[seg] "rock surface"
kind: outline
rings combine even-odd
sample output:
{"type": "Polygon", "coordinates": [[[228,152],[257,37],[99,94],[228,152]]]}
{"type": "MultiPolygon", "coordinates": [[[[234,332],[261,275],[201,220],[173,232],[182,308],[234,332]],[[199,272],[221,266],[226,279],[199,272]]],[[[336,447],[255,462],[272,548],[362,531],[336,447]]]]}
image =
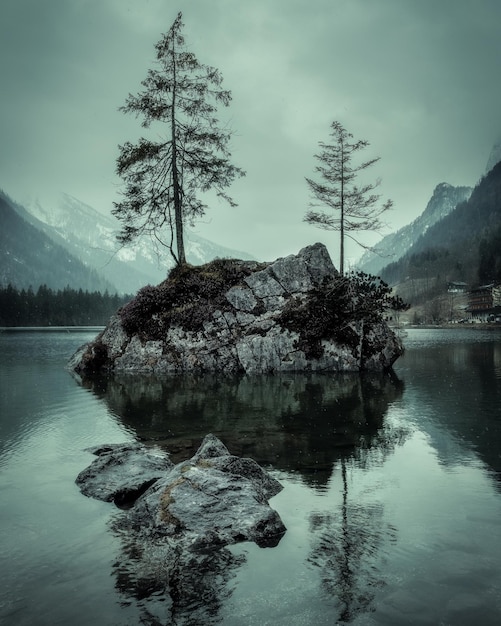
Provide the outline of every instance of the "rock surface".
{"type": "MultiPolygon", "coordinates": [[[[328,279],[339,276],[326,249],[321,243],[301,249],[298,254],[279,259],[269,264],[235,261],[235,266],[244,271],[236,283],[226,287],[216,308],[211,308],[212,300],[201,300],[194,316],[202,321],[196,329],[170,320],[168,324],[159,321],[163,311],[153,310],[142,322],[143,329],[155,327],[155,333],[126,331],[122,313],[114,316],[104,331],[92,342],[80,348],[68,363],[70,368],[82,377],[99,372],[138,372],[159,374],[189,372],[260,373],[302,371],[352,371],[388,369],[403,351],[401,342],[384,322],[367,324],[351,323],[350,332],[355,338],[347,346],[329,336],[320,338],[318,350],[309,352],[299,332],[287,328],[283,321],[284,310],[292,303],[302,303],[328,279]]],[[[177,306],[177,314],[188,308],[193,311],[193,304],[185,301],[182,306],[177,306]]],[[[193,302],[198,296],[193,292],[193,302]]]]}
{"type": "Polygon", "coordinates": [[[104,446],[91,450],[98,458],[77,476],[76,482],[85,495],[107,501],[114,501],[118,506],[131,505],[120,523],[145,539],[169,538],[179,547],[194,549],[219,547],[247,540],[264,547],[276,545],[286,530],[277,512],[269,506],[268,500],[281,491],[282,486],[253,460],[231,455],[222,442],[213,435],[207,435],[196,453],[190,460],[174,465],[163,451],[147,449],[140,444],[104,446]]]}
{"type": "Polygon", "coordinates": [[[105,501],[112,501],[119,506],[125,506],[129,503],[133,502],[174,465],[162,451],[153,449],[147,449],[139,443],[119,444],[104,445],[88,450],[98,457],[92,464],[78,475],[76,482],[84,495],[105,501]]]}

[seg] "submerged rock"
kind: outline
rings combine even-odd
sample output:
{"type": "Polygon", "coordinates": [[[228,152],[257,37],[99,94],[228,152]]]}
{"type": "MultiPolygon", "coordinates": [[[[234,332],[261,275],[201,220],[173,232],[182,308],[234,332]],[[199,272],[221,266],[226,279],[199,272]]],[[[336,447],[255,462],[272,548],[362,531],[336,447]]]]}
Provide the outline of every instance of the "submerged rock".
{"type": "Polygon", "coordinates": [[[163,451],[149,449],[139,444],[105,446],[92,450],[99,457],[77,476],[76,481],[82,492],[88,496],[130,507],[122,519],[121,525],[139,534],[144,539],[169,538],[187,548],[213,548],[232,544],[242,541],[252,541],[262,547],[276,545],[286,530],[277,512],[269,506],[268,500],[281,491],[282,485],[252,460],[231,455],[222,442],[213,435],[207,435],[195,455],[187,461],[174,465],[163,451]]]}
{"type": "Polygon", "coordinates": [[[361,305],[355,300],[340,299],[340,314],[332,315],[332,324],[323,306],[309,307],[309,303],[339,276],[324,245],[316,244],[301,250],[298,254],[279,259],[272,263],[261,263],[231,260],[217,260],[205,266],[178,268],[158,287],[146,287],[111,319],[106,329],[93,341],[79,349],[70,360],[69,367],[83,377],[102,372],[145,372],[158,374],[188,372],[260,373],[292,371],[355,371],[388,369],[403,351],[401,342],[389,328],[380,315],[357,316],[361,305]]]}

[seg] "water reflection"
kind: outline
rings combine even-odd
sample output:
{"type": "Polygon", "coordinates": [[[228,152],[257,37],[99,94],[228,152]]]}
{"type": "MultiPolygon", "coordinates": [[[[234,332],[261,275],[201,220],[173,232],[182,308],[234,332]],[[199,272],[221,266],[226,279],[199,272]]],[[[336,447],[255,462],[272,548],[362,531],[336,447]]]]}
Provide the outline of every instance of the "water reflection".
{"type": "Polygon", "coordinates": [[[342,499],[335,511],[313,512],[310,517],[310,530],[312,537],[312,548],[308,561],[320,570],[322,588],[336,608],[339,623],[350,623],[360,614],[373,611],[376,591],[386,584],[383,565],[386,545],[396,542],[397,534],[396,528],[384,521],[384,503],[355,497],[350,492],[348,468],[354,464],[345,458],[339,462],[342,485],[342,499]]]}
{"type": "Polygon", "coordinates": [[[501,378],[499,374],[501,359],[501,343],[492,340],[492,334],[490,340],[476,343],[458,342],[429,346],[427,350],[409,348],[397,369],[405,379],[405,370],[412,371],[412,379],[408,379],[407,392],[411,397],[417,396],[422,413],[413,417],[428,434],[432,445],[437,451],[441,463],[446,466],[482,461],[488,465],[497,479],[501,481],[501,423],[499,419],[499,407],[501,403],[501,378]]]}
{"type": "Polygon", "coordinates": [[[104,399],[112,413],[141,441],[152,441],[168,447],[174,462],[192,456],[207,433],[212,432],[222,439],[234,455],[253,457],[258,463],[301,475],[306,483],[322,488],[329,480],[334,462],[346,451],[350,454],[354,446],[370,447],[378,439],[389,404],[400,398],[403,392],[403,383],[393,374],[346,374],[337,376],[317,374],[296,374],[288,376],[229,377],[219,376],[187,376],[166,378],[118,376],[85,382],[95,394],[104,399]]]}
{"type": "MultiPolygon", "coordinates": [[[[405,437],[402,431],[385,423],[388,406],[402,398],[403,383],[394,374],[346,375],[296,374],[284,376],[232,377],[215,376],[162,378],[117,376],[84,382],[86,386],[106,402],[109,410],[138,439],[166,446],[174,462],[193,456],[204,435],[211,431],[222,439],[233,454],[252,457],[260,464],[297,478],[315,492],[326,492],[338,465],[342,468],[344,491],[340,509],[310,513],[311,551],[307,561],[319,575],[327,595],[334,594],[342,618],[348,620],[362,610],[368,610],[373,598],[372,591],[382,580],[376,564],[387,529],[381,521],[383,505],[356,504],[350,500],[346,467],[354,461],[358,467],[370,466],[375,460],[380,464],[405,437]]],[[[236,555],[225,548],[206,554],[180,552],[175,554],[167,543],[146,544],[138,537],[123,531],[120,523],[114,525],[114,532],[122,536],[122,551],[114,568],[117,587],[127,602],[135,601],[144,624],[212,624],[221,619],[220,612],[230,597],[241,567],[246,561],[245,554],[236,555]]]]}
{"type": "Polygon", "coordinates": [[[63,366],[84,338],[51,334],[0,333],[0,422],[2,514],[0,550],[6,564],[0,594],[0,623],[26,624],[210,624],[314,624],[320,626],[349,622],[354,625],[449,624],[501,624],[501,499],[492,476],[501,476],[501,374],[501,337],[498,333],[460,329],[408,332],[406,354],[394,364],[398,380],[311,376],[222,381],[216,379],[156,381],[136,378],[86,383],[90,391],[77,387],[63,366]],[[272,502],[289,529],[277,548],[263,550],[249,543],[202,555],[199,571],[190,559],[166,562],[164,546],[143,546],[133,535],[106,524],[122,515],[109,504],[85,499],[74,486],[74,478],[90,460],[84,448],[106,442],[129,441],[135,437],[164,444],[180,458],[189,457],[208,430],[217,433],[234,453],[250,456],[271,468],[286,487],[272,502]],[[183,563],[193,577],[183,578],[183,563]]]}
{"type": "Polygon", "coordinates": [[[232,594],[232,582],[235,578],[237,569],[245,562],[245,555],[235,556],[226,547],[205,552],[187,550],[161,539],[151,542],[141,541],[140,536],[124,532],[123,527],[115,521],[111,529],[122,539],[122,553],[113,568],[117,589],[124,598],[123,604],[128,605],[134,601],[139,612],[140,623],[150,626],[157,626],[175,624],[186,626],[212,625],[220,622],[220,609],[232,594]]]}

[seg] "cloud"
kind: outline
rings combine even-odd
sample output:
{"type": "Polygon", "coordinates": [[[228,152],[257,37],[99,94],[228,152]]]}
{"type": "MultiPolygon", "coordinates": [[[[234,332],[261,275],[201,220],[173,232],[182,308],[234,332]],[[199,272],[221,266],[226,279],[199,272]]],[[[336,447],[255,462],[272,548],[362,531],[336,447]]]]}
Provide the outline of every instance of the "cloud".
{"type": "Polygon", "coordinates": [[[422,212],[437,183],[474,184],[483,173],[488,154],[501,129],[499,67],[501,55],[501,4],[496,0],[322,0],[255,0],[249,4],[230,0],[185,0],[176,6],[163,0],[3,0],[0,27],[0,71],[3,97],[0,106],[0,186],[16,199],[65,191],[103,211],[109,211],[120,187],[114,171],[118,145],[141,134],[140,122],[117,112],[129,92],[136,92],[154,58],[154,45],[182,8],[187,41],[202,62],[219,67],[234,98],[230,108],[221,111],[221,119],[234,128],[233,151],[235,163],[247,170],[247,177],[235,183],[231,191],[240,206],[233,210],[217,202],[197,229],[200,234],[267,258],[291,252],[317,239],[331,242],[331,251],[336,255],[335,235],[319,231],[301,222],[309,199],[304,177],[312,174],[318,141],[328,139],[329,124],[337,118],[356,137],[370,140],[370,156],[382,156],[373,173],[382,179],[381,193],[395,201],[395,209],[388,217],[394,230],[422,212]]]}

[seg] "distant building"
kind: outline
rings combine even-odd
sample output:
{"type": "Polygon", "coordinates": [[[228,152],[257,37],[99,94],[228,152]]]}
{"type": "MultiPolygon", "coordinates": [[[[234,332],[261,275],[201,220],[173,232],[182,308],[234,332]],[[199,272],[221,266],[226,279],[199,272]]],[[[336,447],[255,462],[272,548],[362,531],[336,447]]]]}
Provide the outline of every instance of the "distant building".
{"type": "Polygon", "coordinates": [[[452,281],[448,283],[448,292],[451,293],[465,293],[467,290],[467,283],[458,281],[452,281]]]}
{"type": "Polygon", "coordinates": [[[467,310],[472,320],[481,322],[496,321],[501,320],[501,284],[496,284],[492,283],[478,287],[468,292],[468,306],[467,310]]]}
{"type": "Polygon", "coordinates": [[[499,285],[495,285],[492,289],[493,305],[495,307],[501,307],[501,284],[497,284],[499,285]]]}

